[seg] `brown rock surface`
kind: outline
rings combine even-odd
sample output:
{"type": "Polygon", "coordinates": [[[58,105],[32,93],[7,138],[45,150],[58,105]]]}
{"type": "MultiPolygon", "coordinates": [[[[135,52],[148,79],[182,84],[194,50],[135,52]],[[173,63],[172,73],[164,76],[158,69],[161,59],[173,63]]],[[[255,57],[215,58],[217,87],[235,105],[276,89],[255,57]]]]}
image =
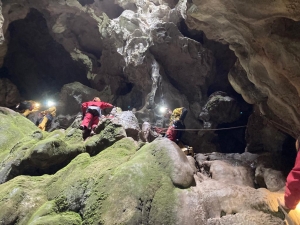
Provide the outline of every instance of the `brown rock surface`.
{"type": "Polygon", "coordinates": [[[278,0],[270,2],[236,1],[214,0],[213,1],[207,0],[203,1],[195,0],[189,5],[188,14],[188,27],[195,29],[202,30],[208,38],[224,43],[228,43],[230,47],[235,53],[239,60],[242,67],[246,73],[247,79],[243,82],[231,76],[231,82],[237,91],[241,93],[249,103],[259,104],[261,113],[285,127],[284,131],[295,137],[299,134],[300,130],[299,113],[300,108],[299,99],[300,86],[299,79],[300,75],[299,60],[299,31],[300,9],[297,2],[293,1],[282,1],[278,0]],[[253,93],[246,94],[247,91],[241,89],[246,86],[250,87],[253,93]]]}
{"type": "Polygon", "coordinates": [[[16,86],[9,80],[5,78],[1,79],[0,80],[0,106],[7,107],[11,107],[16,106],[19,102],[20,104],[20,95],[18,90],[16,86]]]}

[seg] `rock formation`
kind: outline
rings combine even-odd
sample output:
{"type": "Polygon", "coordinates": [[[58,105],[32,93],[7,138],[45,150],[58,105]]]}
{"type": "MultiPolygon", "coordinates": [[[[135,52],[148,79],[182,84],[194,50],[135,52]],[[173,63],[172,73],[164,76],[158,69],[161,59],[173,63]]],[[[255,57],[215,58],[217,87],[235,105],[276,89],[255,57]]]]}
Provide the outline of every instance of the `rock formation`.
{"type": "MultiPolygon", "coordinates": [[[[0,21],[0,134],[0,224],[225,224],[284,224],[284,215],[278,208],[277,198],[282,198],[285,178],[294,162],[294,140],[300,132],[299,99],[299,6],[297,1],[284,1],[276,0],[269,2],[210,0],[175,1],[171,0],[150,1],[146,0],[30,0],[2,0],[0,21]],[[147,121],[152,125],[161,126],[166,122],[160,107],[176,108],[185,107],[189,111],[185,120],[186,130],[182,140],[195,149],[195,158],[185,155],[176,144],[164,138],[157,138],[149,144],[141,141],[141,123],[147,121]],[[29,120],[9,109],[24,99],[34,99],[42,102],[49,97],[56,99],[58,112],[48,132],[41,131],[29,120]],[[124,110],[101,120],[94,136],[86,138],[78,128],[81,119],[80,104],[96,96],[124,110]],[[206,130],[244,126],[248,128],[223,131],[206,130]]],[[[300,223],[294,210],[289,213],[296,223],[300,223]]],[[[37,114],[28,119],[34,121],[37,114]]]]}
{"type": "Polygon", "coordinates": [[[243,223],[260,224],[283,224],[284,215],[277,207],[277,198],[282,196],[282,192],[276,192],[281,188],[280,183],[276,184],[268,179],[274,173],[265,171],[263,176],[268,189],[264,188],[254,189],[254,183],[261,184],[254,179],[254,172],[261,169],[257,167],[259,155],[249,153],[228,155],[216,154],[196,155],[197,162],[191,157],[187,157],[176,144],[165,138],[158,138],[152,142],[141,145],[132,138],[127,136],[126,128],[131,135],[133,127],[126,124],[132,116],[122,113],[111,119],[105,119],[96,130],[97,134],[83,142],[81,134],[75,123],[66,130],[56,130],[50,133],[38,130],[31,122],[19,114],[5,108],[0,108],[0,120],[5,122],[11,133],[7,133],[5,129],[0,129],[1,143],[1,155],[0,176],[1,180],[0,199],[1,210],[0,217],[1,224],[55,224],[63,222],[67,224],[210,224],[220,223],[225,224],[243,223]]]}
{"type": "Polygon", "coordinates": [[[212,1],[202,1],[194,0],[189,6],[187,12],[188,16],[187,23],[190,28],[203,31],[208,38],[228,44],[230,48],[234,51],[239,60],[230,72],[230,81],[235,90],[242,94],[244,98],[248,103],[258,105],[261,113],[278,124],[277,127],[295,138],[299,135],[299,90],[300,86],[297,78],[299,75],[299,64],[297,60],[299,56],[299,34],[298,36],[300,13],[297,1],[273,1],[272,3],[266,2],[251,2],[229,1],[218,0],[212,1]]]}

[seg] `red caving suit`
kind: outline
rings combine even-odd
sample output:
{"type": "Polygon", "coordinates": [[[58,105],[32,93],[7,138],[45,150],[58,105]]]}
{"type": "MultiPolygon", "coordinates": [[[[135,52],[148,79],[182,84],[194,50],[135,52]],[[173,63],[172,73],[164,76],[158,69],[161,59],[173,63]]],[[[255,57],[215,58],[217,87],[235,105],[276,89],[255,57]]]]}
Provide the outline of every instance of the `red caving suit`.
{"type": "Polygon", "coordinates": [[[89,127],[89,125],[92,129],[97,126],[99,121],[99,117],[101,116],[101,109],[109,108],[113,108],[113,105],[110,104],[105,102],[101,102],[89,101],[90,102],[86,102],[82,103],[82,113],[84,117],[84,118],[81,124],[82,125],[86,127],[89,127]]]}
{"type": "Polygon", "coordinates": [[[285,206],[290,209],[295,209],[300,200],[300,152],[298,149],[298,151],[295,164],[293,168],[288,175],[286,183],[285,193],[284,198],[285,202],[285,206]]]}

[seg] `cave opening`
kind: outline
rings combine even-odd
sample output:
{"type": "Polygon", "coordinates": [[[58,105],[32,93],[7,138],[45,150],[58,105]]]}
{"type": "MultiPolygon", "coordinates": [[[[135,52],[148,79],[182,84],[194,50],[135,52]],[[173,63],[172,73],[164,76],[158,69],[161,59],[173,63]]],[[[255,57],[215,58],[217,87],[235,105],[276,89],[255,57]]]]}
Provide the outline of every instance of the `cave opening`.
{"type": "MultiPolygon", "coordinates": [[[[228,74],[230,70],[234,65],[237,59],[233,51],[229,49],[229,45],[224,44],[208,39],[203,31],[199,30],[193,30],[189,29],[184,20],[181,20],[179,28],[180,32],[186,37],[190,38],[202,44],[206,48],[212,51],[215,58],[216,71],[214,81],[208,88],[206,93],[208,98],[212,94],[219,91],[227,93],[227,95],[235,99],[240,107],[240,116],[238,120],[231,123],[218,124],[217,128],[225,128],[241,126],[247,126],[249,116],[252,114],[252,106],[245,101],[240,94],[235,91],[229,82],[228,78],[228,74]]],[[[244,153],[246,146],[245,133],[246,127],[239,128],[230,130],[221,130],[214,132],[219,136],[213,140],[219,147],[220,151],[223,153],[244,153]]]]}
{"type": "Polygon", "coordinates": [[[233,122],[220,124],[217,127],[217,129],[228,128],[235,128],[233,129],[223,130],[219,130],[215,132],[218,136],[217,141],[219,146],[222,153],[241,153],[245,152],[246,145],[247,145],[245,137],[246,129],[246,125],[247,127],[249,117],[252,113],[253,109],[252,105],[250,105],[244,102],[243,101],[241,96],[236,96],[235,98],[239,104],[240,108],[240,115],[239,119],[233,122]]]}
{"type": "Polygon", "coordinates": [[[297,154],[295,146],[295,139],[289,135],[288,136],[282,145],[281,158],[280,156],[282,168],[280,168],[283,172],[286,177],[290,171],[293,167],[295,163],[295,161],[297,154]]]}
{"type": "Polygon", "coordinates": [[[19,90],[22,97],[26,99],[38,99],[46,93],[48,95],[58,93],[63,85],[75,81],[81,82],[82,84],[89,85],[89,82],[86,76],[86,69],[81,63],[73,61],[69,53],[65,50],[63,46],[54,40],[52,36],[50,35],[46,21],[42,14],[37,9],[31,9],[30,11],[24,19],[14,21],[8,26],[9,38],[8,50],[4,60],[4,64],[0,72],[0,76],[8,78],[16,85],[19,90]]]}
{"type": "Polygon", "coordinates": [[[87,5],[92,4],[96,1],[93,0],[78,0],[79,3],[83,6],[87,5]]]}
{"type": "MultiPolygon", "coordinates": [[[[96,8],[101,10],[101,12],[104,12],[110,19],[114,19],[117,18],[123,13],[124,9],[113,1],[109,0],[101,0],[103,1],[98,1],[93,4],[97,7],[96,8]]],[[[83,2],[90,2],[95,0],[80,0],[83,2]]],[[[135,5],[131,3],[129,5],[133,6],[135,5]]],[[[88,3],[91,4],[93,3],[88,3]]],[[[134,7],[132,8],[134,9],[134,7]]],[[[134,11],[136,10],[132,10],[134,11]]]]}

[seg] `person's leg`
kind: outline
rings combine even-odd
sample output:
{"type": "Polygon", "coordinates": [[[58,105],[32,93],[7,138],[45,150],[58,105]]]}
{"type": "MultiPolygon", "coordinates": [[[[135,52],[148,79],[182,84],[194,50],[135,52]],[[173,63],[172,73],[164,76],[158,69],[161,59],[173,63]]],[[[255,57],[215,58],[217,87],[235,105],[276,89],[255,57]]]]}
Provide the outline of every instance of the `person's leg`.
{"type": "Polygon", "coordinates": [[[176,131],[174,126],[173,125],[169,126],[169,127],[166,133],[166,137],[172,141],[176,143],[176,137],[177,131],[176,131]]]}
{"type": "Polygon", "coordinates": [[[31,112],[31,110],[27,109],[23,112],[23,116],[27,117],[31,112]]]}
{"type": "Polygon", "coordinates": [[[46,125],[48,121],[48,118],[45,116],[44,116],[41,122],[38,126],[41,130],[45,131],[46,125]]]}
{"type": "Polygon", "coordinates": [[[87,112],[85,115],[83,120],[81,124],[81,128],[83,129],[88,128],[90,123],[93,118],[93,115],[91,113],[87,112]]]}
{"type": "Polygon", "coordinates": [[[91,135],[94,135],[95,133],[95,129],[97,126],[99,122],[99,117],[98,116],[94,116],[91,122],[91,129],[92,127],[91,135]]]}
{"type": "Polygon", "coordinates": [[[149,122],[144,122],[142,126],[143,137],[147,143],[148,141],[149,143],[149,139],[148,139],[151,126],[149,122]]]}

